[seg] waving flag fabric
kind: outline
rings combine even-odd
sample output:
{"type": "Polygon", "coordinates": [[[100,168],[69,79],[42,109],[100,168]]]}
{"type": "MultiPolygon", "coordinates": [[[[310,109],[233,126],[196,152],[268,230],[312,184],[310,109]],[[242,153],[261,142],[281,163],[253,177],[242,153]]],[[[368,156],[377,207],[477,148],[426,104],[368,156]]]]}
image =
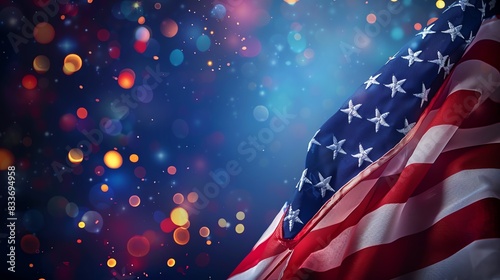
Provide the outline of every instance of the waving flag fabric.
{"type": "Polygon", "coordinates": [[[500,151],[500,19],[491,16],[499,12],[494,2],[460,0],[449,6],[438,20],[419,33],[377,72],[368,79],[314,135],[307,148],[306,166],[297,184],[294,196],[284,207],[250,253],[233,272],[230,279],[489,279],[500,277],[500,151]]]}

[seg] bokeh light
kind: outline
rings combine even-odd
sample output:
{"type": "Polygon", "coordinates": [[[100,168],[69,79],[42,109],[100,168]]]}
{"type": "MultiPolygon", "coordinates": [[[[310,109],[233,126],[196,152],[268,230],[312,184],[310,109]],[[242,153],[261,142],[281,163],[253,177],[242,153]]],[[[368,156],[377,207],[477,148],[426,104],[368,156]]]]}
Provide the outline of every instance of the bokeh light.
{"type": "Polygon", "coordinates": [[[83,119],[87,118],[88,114],[88,112],[86,108],[82,107],[80,107],[79,109],[78,107],[76,114],[79,117],[77,118],[83,119]]]}
{"type": "Polygon", "coordinates": [[[173,175],[175,175],[177,171],[177,168],[174,166],[169,166],[167,169],[168,174],[173,175]]]}
{"type": "Polygon", "coordinates": [[[100,188],[102,192],[108,192],[109,188],[110,187],[106,184],[102,184],[100,188]]]}
{"type": "Polygon", "coordinates": [[[438,0],[436,3],[436,7],[439,9],[443,9],[445,6],[446,5],[444,1],[440,0],[438,0]]]}
{"type": "Polygon", "coordinates": [[[120,168],[123,162],[123,158],[122,158],[121,154],[114,150],[110,150],[105,154],[103,159],[105,164],[108,168],[115,169],[116,169],[120,168]]]}
{"type": "Polygon", "coordinates": [[[202,52],[204,52],[208,50],[210,48],[211,42],[210,38],[206,35],[202,35],[200,36],[199,36],[196,42],[197,49],[202,52]]]}
{"type": "Polygon", "coordinates": [[[81,149],[77,148],[72,148],[68,153],[68,158],[70,162],[75,164],[80,163],[83,161],[83,153],[81,149]]]}
{"type": "Polygon", "coordinates": [[[46,44],[51,43],[55,36],[55,31],[53,27],[50,23],[46,22],[39,22],[35,27],[33,31],[33,35],[36,41],[41,44],[46,44]]]}
{"type": "Polygon", "coordinates": [[[161,221],[160,226],[161,230],[166,233],[172,232],[177,226],[172,222],[171,218],[166,218],[161,221]]]}
{"type": "Polygon", "coordinates": [[[131,154],[129,157],[130,162],[134,163],[138,162],[139,158],[140,157],[136,154],[131,154]]]}
{"type": "Polygon", "coordinates": [[[116,259],[112,258],[111,258],[107,260],[107,266],[111,268],[115,267],[117,263],[116,259]]]}
{"type": "Polygon", "coordinates": [[[188,230],[182,227],[178,227],[180,228],[175,229],[173,235],[174,241],[179,245],[184,245],[188,243],[190,239],[190,235],[188,230]]]}
{"type": "Polygon", "coordinates": [[[218,223],[219,227],[224,228],[227,226],[227,223],[225,219],[224,218],[220,218],[218,221],[218,223]]]}
{"type": "Polygon", "coordinates": [[[78,227],[82,229],[85,228],[85,222],[81,221],[78,223],[78,227]]]}
{"type": "Polygon", "coordinates": [[[147,255],[149,253],[150,249],[150,244],[149,240],[145,237],[140,235],[135,235],[128,240],[127,245],[127,250],[129,254],[135,257],[143,257],[147,255]]]}
{"type": "Polygon", "coordinates": [[[366,16],[366,21],[371,24],[375,23],[377,19],[375,14],[371,13],[366,16]]]}
{"type": "Polygon", "coordinates": [[[9,150],[2,148],[0,148],[0,170],[7,170],[8,167],[13,165],[14,163],[14,158],[15,160],[13,153],[9,150]]]}
{"type": "Polygon", "coordinates": [[[80,70],[83,64],[81,57],[76,54],[69,54],[64,58],[63,70],[65,74],[69,75],[76,72],[80,70]]]}
{"type": "Polygon", "coordinates": [[[136,40],[143,42],[148,42],[151,36],[149,29],[144,26],[141,26],[136,29],[135,36],[136,40]]]}
{"type": "Polygon", "coordinates": [[[176,193],[175,195],[174,193],[173,200],[175,204],[182,204],[184,201],[184,196],[180,193],[176,193]]]}
{"type": "Polygon", "coordinates": [[[28,74],[22,78],[22,86],[27,89],[29,90],[34,89],[37,85],[37,79],[34,75],[28,74]]]}
{"type": "Polygon", "coordinates": [[[133,207],[138,207],[140,205],[141,201],[140,197],[136,195],[133,195],[129,197],[129,204],[133,207]]]}
{"type": "Polygon", "coordinates": [[[175,264],[175,259],[171,258],[169,258],[166,263],[167,263],[168,268],[169,267],[173,267],[175,264]]]}
{"type": "Polygon", "coordinates": [[[246,219],[245,218],[245,213],[242,211],[240,211],[236,213],[236,218],[241,221],[242,220],[246,219]]]}
{"type": "Polygon", "coordinates": [[[173,223],[178,226],[184,226],[188,222],[189,218],[188,212],[183,208],[181,207],[177,207],[173,209],[170,214],[170,217],[173,223]]]}
{"type": "Polygon", "coordinates": [[[243,224],[237,224],[235,227],[235,229],[236,233],[240,234],[244,232],[244,228],[245,229],[243,224]]]}
{"type": "Polygon", "coordinates": [[[119,74],[118,79],[118,85],[124,89],[129,89],[133,87],[135,82],[135,77],[136,79],[135,73],[132,69],[128,68],[124,68],[119,74]]]}
{"type": "Polygon", "coordinates": [[[50,61],[48,57],[44,55],[37,55],[33,61],[33,67],[36,72],[40,74],[46,73],[50,68],[50,61]]]}
{"type": "Polygon", "coordinates": [[[226,15],[226,7],[222,4],[217,4],[212,8],[211,12],[211,16],[212,16],[217,19],[220,20],[224,19],[226,15]]]}
{"type": "Polygon", "coordinates": [[[160,30],[161,32],[165,37],[170,38],[174,37],[177,34],[178,30],[178,26],[176,22],[171,19],[166,19],[161,23],[160,30]]]}
{"type": "Polygon", "coordinates": [[[170,58],[169,56],[170,61],[173,66],[178,66],[182,63],[184,59],[184,55],[182,51],[178,49],[174,49],[170,54],[170,58]]]}
{"type": "Polygon", "coordinates": [[[25,234],[21,239],[20,246],[23,252],[27,254],[35,254],[39,252],[40,246],[40,242],[37,236],[36,236],[32,234],[25,234]]]}
{"type": "Polygon", "coordinates": [[[205,238],[209,236],[210,234],[210,229],[208,227],[204,226],[200,228],[199,232],[200,236],[205,238]]]}
{"type": "Polygon", "coordinates": [[[71,202],[66,205],[65,210],[67,215],[72,218],[76,218],[78,216],[79,212],[79,208],[77,204],[73,202],[71,202]]]}
{"type": "Polygon", "coordinates": [[[195,203],[198,199],[199,196],[198,195],[196,192],[190,192],[187,196],[187,201],[191,203],[195,203]]]}
{"type": "Polygon", "coordinates": [[[84,223],[84,228],[87,232],[94,233],[98,233],[100,232],[102,228],[104,223],[101,214],[95,211],[87,211],[82,217],[81,221],[84,223]]]}

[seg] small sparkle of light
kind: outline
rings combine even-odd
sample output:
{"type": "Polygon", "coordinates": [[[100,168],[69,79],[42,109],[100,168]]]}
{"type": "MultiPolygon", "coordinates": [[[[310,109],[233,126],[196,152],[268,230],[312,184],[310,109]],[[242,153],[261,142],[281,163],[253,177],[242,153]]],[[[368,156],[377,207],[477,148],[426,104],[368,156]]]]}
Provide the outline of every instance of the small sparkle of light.
{"type": "Polygon", "coordinates": [[[85,227],[85,223],[82,221],[81,220],[78,224],[78,227],[83,229],[85,227]]]}

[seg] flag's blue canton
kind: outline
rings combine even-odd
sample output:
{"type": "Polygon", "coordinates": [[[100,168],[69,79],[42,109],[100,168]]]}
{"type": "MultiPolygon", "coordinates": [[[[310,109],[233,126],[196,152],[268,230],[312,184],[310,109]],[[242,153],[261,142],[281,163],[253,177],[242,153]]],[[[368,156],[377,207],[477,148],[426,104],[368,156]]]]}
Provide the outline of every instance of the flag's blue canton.
{"type": "Polygon", "coordinates": [[[436,22],[426,27],[396,53],[383,67],[367,80],[315,134],[308,144],[305,168],[297,183],[294,195],[287,208],[283,222],[283,236],[287,239],[293,238],[332,195],[347,182],[397,144],[411,129],[455,63],[459,60],[466,48],[472,41],[483,19],[490,16],[496,2],[472,1],[462,0],[454,3],[447,8],[436,22]]]}

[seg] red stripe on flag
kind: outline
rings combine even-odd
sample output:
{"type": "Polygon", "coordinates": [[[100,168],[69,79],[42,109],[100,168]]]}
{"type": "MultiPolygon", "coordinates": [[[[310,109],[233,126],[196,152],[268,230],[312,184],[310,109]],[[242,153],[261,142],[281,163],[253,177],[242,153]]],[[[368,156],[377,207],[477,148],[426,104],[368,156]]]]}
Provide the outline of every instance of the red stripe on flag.
{"type": "Polygon", "coordinates": [[[394,242],[363,249],[345,258],[341,266],[324,272],[314,272],[303,269],[299,272],[289,270],[285,272],[284,279],[291,279],[296,273],[305,274],[311,279],[389,279],[424,267],[440,261],[452,255],[475,240],[500,237],[500,221],[497,215],[500,211],[500,200],[493,198],[487,198],[474,203],[444,218],[426,230],[416,234],[404,237],[394,242]],[[457,234],[457,232],[463,233],[466,228],[466,234],[457,234]]]}

